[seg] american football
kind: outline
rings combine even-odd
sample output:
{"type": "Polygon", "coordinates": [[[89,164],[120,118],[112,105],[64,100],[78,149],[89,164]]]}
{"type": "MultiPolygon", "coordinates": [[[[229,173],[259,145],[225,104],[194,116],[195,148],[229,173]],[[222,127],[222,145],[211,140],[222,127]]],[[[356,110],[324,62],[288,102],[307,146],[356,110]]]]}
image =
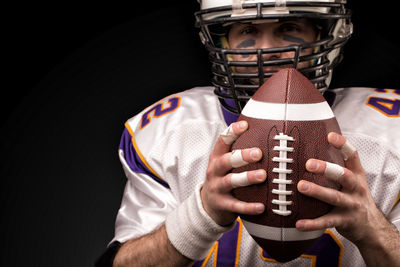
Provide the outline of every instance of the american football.
{"type": "Polygon", "coordinates": [[[263,157],[259,162],[233,169],[234,173],[264,168],[267,173],[267,179],[265,183],[244,187],[236,188],[231,192],[236,198],[248,202],[260,202],[265,204],[265,212],[259,215],[239,215],[247,231],[270,257],[280,262],[285,262],[295,259],[305,252],[325,231],[300,232],[295,227],[296,221],[300,219],[319,217],[329,212],[333,207],[323,202],[303,195],[297,191],[297,183],[301,180],[307,180],[326,187],[340,189],[340,185],[329,180],[322,175],[313,174],[306,171],[305,164],[308,159],[315,158],[344,166],[344,160],[340,152],[328,143],[327,136],[329,132],[341,133],[335,117],[330,107],[322,95],[308,79],[295,69],[288,68],[279,71],[270,78],[262,85],[248,102],[240,115],[239,120],[246,120],[249,125],[249,129],[232,144],[231,150],[258,147],[263,151],[263,157]]]}

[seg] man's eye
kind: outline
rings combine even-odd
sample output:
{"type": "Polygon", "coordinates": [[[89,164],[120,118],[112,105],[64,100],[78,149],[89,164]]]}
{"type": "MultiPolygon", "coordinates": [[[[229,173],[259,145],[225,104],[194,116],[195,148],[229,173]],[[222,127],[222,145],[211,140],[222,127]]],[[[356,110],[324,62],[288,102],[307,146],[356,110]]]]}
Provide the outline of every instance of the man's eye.
{"type": "Polygon", "coordinates": [[[278,30],[282,33],[299,32],[301,31],[301,27],[298,26],[298,25],[291,23],[287,23],[280,25],[280,26],[278,30]]]}
{"type": "Polygon", "coordinates": [[[257,32],[257,29],[255,27],[249,26],[244,28],[239,32],[244,35],[250,34],[253,34],[257,32]]]}

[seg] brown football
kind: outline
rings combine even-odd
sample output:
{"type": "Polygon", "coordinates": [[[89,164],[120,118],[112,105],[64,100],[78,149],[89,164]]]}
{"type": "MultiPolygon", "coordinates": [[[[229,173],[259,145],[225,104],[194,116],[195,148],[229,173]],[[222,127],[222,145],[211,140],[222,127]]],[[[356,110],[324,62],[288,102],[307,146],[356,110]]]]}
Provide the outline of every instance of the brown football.
{"type": "Polygon", "coordinates": [[[329,212],[332,207],[324,202],[303,195],[297,191],[297,184],[300,180],[304,179],[326,187],[340,189],[339,184],[332,182],[322,175],[313,174],[305,170],[305,164],[308,159],[314,158],[338,164],[344,167],[344,161],[340,152],[328,143],[327,136],[330,131],[340,133],[339,126],[330,107],[322,95],[310,81],[297,70],[288,68],[281,70],[268,79],[257,91],[245,106],[239,118],[248,122],[250,128],[233,143],[231,150],[255,147],[259,147],[263,153],[263,158],[258,162],[234,169],[233,172],[241,172],[263,168],[267,173],[267,179],[265,183],[233,189],[232,193],[236,198],[248,202],[260,202],[265,204],[266,208],[263,214],[257,215],[240,215],[246,229],[255,240],[269,256],[280,262],[286,262],[297,258],[306,250],[322,235],[324,231],[300,232],[295,227],[296,221],[300,219],[319,217],[329,212]]]}

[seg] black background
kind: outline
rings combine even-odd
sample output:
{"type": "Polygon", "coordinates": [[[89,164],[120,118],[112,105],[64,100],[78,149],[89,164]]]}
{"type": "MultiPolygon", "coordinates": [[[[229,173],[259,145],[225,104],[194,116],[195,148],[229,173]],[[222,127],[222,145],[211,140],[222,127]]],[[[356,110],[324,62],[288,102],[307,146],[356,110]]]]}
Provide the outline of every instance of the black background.
{"type": "MultiPolygon", "coordinates": [[[[113,236],[113,227],[125,182],[125,178],[117,156],[117,149],[124,122],[142,109],[166,95],[200,85],[207,85],[209,80],[207,55],[199,41],[192,14],[197,8],[197,1],[145,2],[142,7],[109,5],[100,6],[42,5],[26,5],[7,7],[4,11],[9,14],[4,25],[3,42],[6,46],[2,53],[5,57],[1,103],[1,195],[1,266],[92,266],[113,236]]],[[[397,78],[400,68],[398,25],[394,9],[387,6],[366,6],[361,3],[350,3],[353,10],[354,36],[345,49],[345,59],[334,73],[333,87],[358,86],[400,88],[397,78]]]]}

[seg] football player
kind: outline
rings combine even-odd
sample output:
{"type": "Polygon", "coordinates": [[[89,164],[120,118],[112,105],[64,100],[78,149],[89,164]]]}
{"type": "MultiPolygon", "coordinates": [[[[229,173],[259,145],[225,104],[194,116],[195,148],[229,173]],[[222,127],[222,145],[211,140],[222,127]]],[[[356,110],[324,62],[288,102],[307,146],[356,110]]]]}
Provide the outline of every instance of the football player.
{"type": "MultiPolygon", "coordinates": [[[[328,89],[334,67],[342,60],[342,48],[352,34],[350,12],[345,6],[345,1],[326,0],[314,1],[279,0],[274,1],[248,0],[203,0],[196,19],[202,41],[209,52],[213,76],[212,87],[199,87],[169,96],[152,105],[126,122],[119,149],[119,156],[128,180],[116,220],[115,235],[101,261],[120,266],[146,265],[183,266],[193,264],[197,266],[377,266],[400,266],[400,203],[400,147],[399,134],[400,90],[373,88],[350,88],[328,89]],[[250,171],[243,175],[232,175],[231,168],[260,160],[262,156],[260,148],[250,148],[234,153],[229,152],[230,146],[248,127],[247,122],[236,120],[246,102],[269,77],[279,70],[286,67],[296,68],[315,84],[331,105],[343,134],[330,133],[327,138],[329,142],[343,153],[346,163],[334,177],[343,188],[339,191],[322,187],[310,182],[300,181],[296,187],[302,193],[335,206],[331,212],[317,219],[297,221],[296,228],[300,231],[327,229],[322,237],[298,259],[282,264],[277,262],[261,249],[247,232],[237,214],[260,214],[266,209],[262,203],[243,203],[230,194],[232,188],[260,183],[268,179],[264,170],[250,171]]],[[[310,173],[325,173],[328,163],[311,158],[305,166],[310,173]]]]}

